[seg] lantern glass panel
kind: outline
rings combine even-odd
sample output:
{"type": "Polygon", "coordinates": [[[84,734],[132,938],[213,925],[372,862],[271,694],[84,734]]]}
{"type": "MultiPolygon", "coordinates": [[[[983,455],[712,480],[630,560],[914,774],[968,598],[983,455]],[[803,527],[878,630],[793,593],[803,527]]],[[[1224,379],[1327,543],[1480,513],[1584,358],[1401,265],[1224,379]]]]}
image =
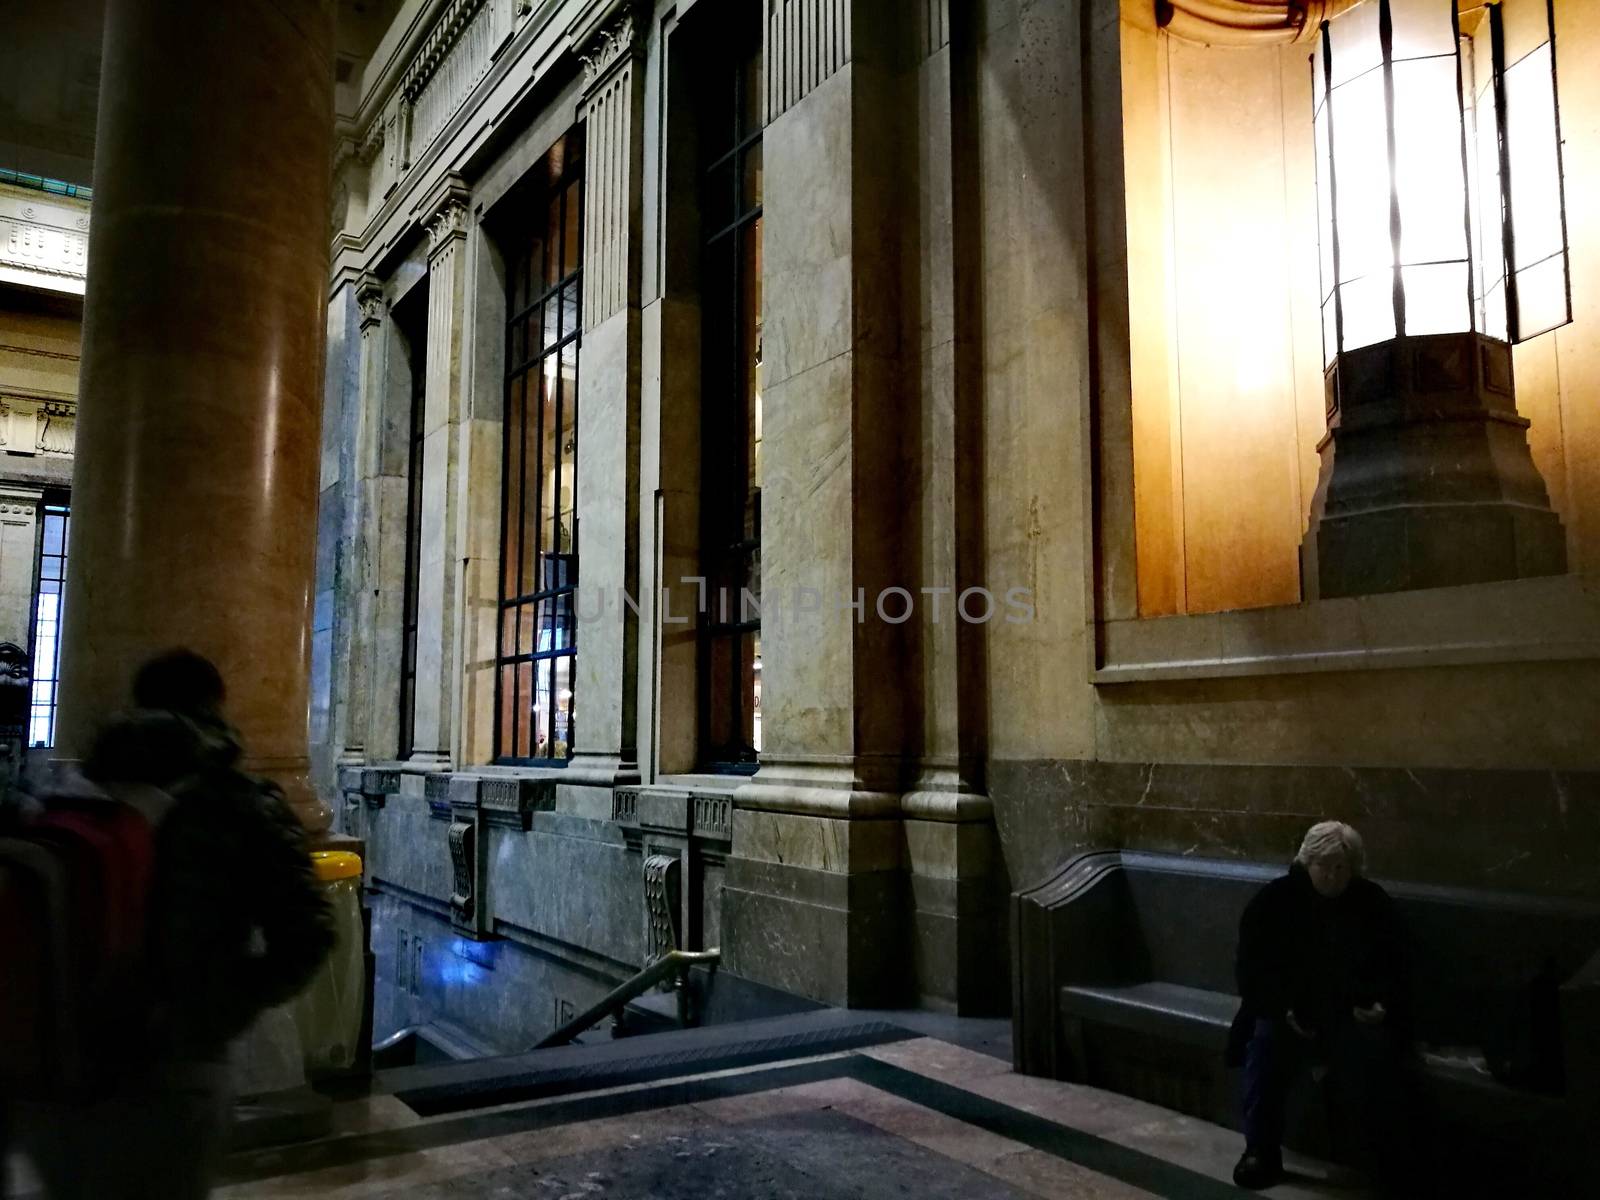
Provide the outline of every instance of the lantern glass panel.
{"type": "MultiPolygon", "coordinates": [[[[1460,99],[1457,88],[1457,64],[1453,53],[1449,56],[1398,62],[1393,65],[1396,158],[1395,179],[1400,211],[1400,263],[1404,265],[1458,261],[1465,265],[1468,255],[1460,99]]],[[[1413,301],[1407,297],[1408,328],[1413,301]]]]}
{"type": "Polygon", "coordinates": [[[1456,52],[1456,28],[1454,4],[1449,0],[1391,0],[1392,52],[1394,61],[1440,56],[1454,56],[1456,52]]]}
{"type": "Polygon", "coordinates": [[[1506,143],[1510,167],[1509,192],[1519,320],[1516,335],[1521,341],[1569,321],[1562,192],[1551,45],[1548,41],[1505,71],[1506,143]]]}
{"type": "MultiPolygon", "coordinates": [[[[1391,180],[1387,138],[1387,106],[1383,71],[1370,71],[1334,89],[1330,99],[1336,191],[1336,214],[1344,337],[1342,349],[1350,350],[1396,336],[1392,299],[1394,260],[1391,214],[1391,180]],[[1353,304],[1365,310],[1375,299],[1382,312],[1353,311],[1353,304]]],[[[1335,70],[1344,41],[1342,36],[1333,43],[1335,70]]]]}
{"type": "Polygon", "coordinates": [[[1383,66],[1383,52],[1380,34],[1380,6],[1376,1],[1354,7],[1331,24],[1332,87],[1336,89],[1347,83],[1383,66]]]}
{"type": "Polygon", "coordinates": [[[1473,279],[1476,326],[1485,335],[1507,341],[1508,337],[1505,289],[1505,264],[1498,127],[1494,91],[1493,58],[1485,22],[1479,36],[1462,39],[1462,89],[1469,102],[1464,117],[1468,124],[1469,194],[1473,240],[1473,279]]]}

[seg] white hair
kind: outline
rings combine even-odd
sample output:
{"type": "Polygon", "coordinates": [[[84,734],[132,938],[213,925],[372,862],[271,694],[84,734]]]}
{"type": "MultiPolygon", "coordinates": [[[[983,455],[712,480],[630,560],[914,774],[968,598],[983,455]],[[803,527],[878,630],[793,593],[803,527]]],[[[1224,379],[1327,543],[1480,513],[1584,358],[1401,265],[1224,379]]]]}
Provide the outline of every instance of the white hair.
{"type": "Polygon", "coordinates": [[[1333,856],[1343,855],[1349,864],[1352,874],[1363,874],[1365,869],[1365,849],[1361,836],[1352,826],[1339,821],[1325,821],[1313,825],[1307,832],[1294,859],[1302,865],[1333,856]]]}

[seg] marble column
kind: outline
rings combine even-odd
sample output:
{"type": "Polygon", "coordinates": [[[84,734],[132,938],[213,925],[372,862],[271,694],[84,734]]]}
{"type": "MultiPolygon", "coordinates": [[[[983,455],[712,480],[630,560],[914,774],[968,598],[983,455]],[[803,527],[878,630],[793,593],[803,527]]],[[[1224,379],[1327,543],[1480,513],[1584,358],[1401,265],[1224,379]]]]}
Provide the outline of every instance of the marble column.
{"type": "Polygon", "coordinates": [[[182,644],[213,657],[228,679],[230,712],[248,744],[248,765],[281,781],[304,821],[321,829],[328,821],[308,778],[307,723],[333,123],[333,0],[240,0],[222,7],[208,0],[110,0],[107,9],[95,170],[95,238],[90,249],[66,620],[60,744],[65,757],[82,756],[100,720],[127,701],[132,671],[151,654],[182,644]]]}
{"type": "Polygon", "coordinates": [[[768,122],[764,139],[764,476],[762,501],[763,745],[759,773],[738,792],[722,920],[730,970],[831,1002],[867,1005],[908,1001],[916,992],[908,961],[908,903],[900,812],[916,699],[906,682],[917,661],[910,628],[879,617],[876,600],[894,586],[914,589],[903,483],[914,460],[907,443],[915,386],[905,267],[915,247],[899,214],[916,184],[905,152],[911,0],[788,0],[771,8],[766,31],[768,122]]]}
{"type": "Polygon", "coordinates": [[[412,763],[425,767],[448,767],[453,761],[458,592],[461,435],[468,211],[468,191],[458,176],[446,175],[429,195],[420,210],[429,236],[427,337],[422,462],[422,517],[419,554],[418,637],[412,763]]]}
{"type": "Polygon", "coordinates": [[[581,106],[586,122],[583,320],[578,427],[577,495],[581,564],[574,694],[575,745],[569,780],[606,786],[638,780],[637,728],[639,617],[624,597],[639,597],[639,515],[644,88],[643,27],[635,22],[632,4],[623,4],[622,12],[589,41],[584,57],[587,89],[581,106]]]}
{"type": "Polygon", "coordinates": [[[971,225],[976,216],[967,183],[976,149],[966,103],[974,61],[969,14],[957,11],[958,44],[953,45],[949,0],[923,0],[916,12],[917,207],[916,320],[917,400],[907,418],[917,432],[911,447],[919,487],[908,521],[919,605],[912,622],[921,691],[913,722],[917,751],[901,806],[912,911],[911,963],[920,1001],[974,1014],[1007,1011],[1007,896],[1009,891],[991,803],[984,786],[987,715],[984,691],[984,626],[961,619],[960,597],[986,584],[981,567],[981,385],[972,335],[955,316],[976,311],[968,296],[979,271],[971,225]]]}
{"type": "Polygon", "coordinates": [[[372,698],[372,656],[375,646],[374,566],[378,536],[376,481],[379,474],[384,371],[383,352],[383,326],[388,312],[381,281],[367,273],[356,285],[360,335],[355,422],[354,478],[347,485],[344,535],[345,564],[339,596],[342,658],[338,665],[335,718],[335,766],[354,766],[366,762],[372,698]]]}

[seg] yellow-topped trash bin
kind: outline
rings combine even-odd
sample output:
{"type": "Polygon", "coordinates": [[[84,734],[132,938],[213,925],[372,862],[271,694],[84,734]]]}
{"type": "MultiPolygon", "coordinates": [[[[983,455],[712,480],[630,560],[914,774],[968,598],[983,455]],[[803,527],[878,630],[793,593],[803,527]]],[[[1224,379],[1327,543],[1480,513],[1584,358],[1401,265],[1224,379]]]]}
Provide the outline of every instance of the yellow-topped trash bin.
{"type": "Polygon", "coordinates": [[[311,1072],[348,1069],[356,1059],[364,1006],[363,928],[360,908],[361,856],[349,851],[315,851],[310,855],[314,872],[333,910],[336,940],[329,957],[294,1003],[294,1020],[299,1031],[307,1070],[311,1072]]]}

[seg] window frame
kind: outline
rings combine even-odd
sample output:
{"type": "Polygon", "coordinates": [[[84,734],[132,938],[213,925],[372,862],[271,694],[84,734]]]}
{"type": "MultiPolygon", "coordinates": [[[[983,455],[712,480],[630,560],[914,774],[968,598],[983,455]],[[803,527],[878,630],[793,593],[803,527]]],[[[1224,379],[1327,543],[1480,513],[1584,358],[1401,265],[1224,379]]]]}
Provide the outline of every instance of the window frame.
{"type": "MultiPolygon", "coordinates": [[[[741,241],[747,229],[755,229],[758,264],[764,196],[750,203],[746,193],[746,162],[764,154],[764,104],[759,81],[752,96],[748,69],[752,59],[765,71],[759,25],[753,24],[719,65],[733,64],[730,73],[717,73],[702,86],[699,102],[702,131],[710,126],[706,118],[726,112],[733,126],[728,146],[712,157],[703,153],[697,167],[700,213],[715,211],[709,195],[719,172],[727,169],[731,198],[730,219],[700,233],[702,328],[700,573],[708,582],[697,626],[697,745],[701,769],[714,774],[753,774],[759,767],[759,745],[732,741],[715,745],[712,731],[719,723],[712,677],[720,644],[735,647],[727,657],[732,686],[727,689],[731,710],[721,721],[730,730],[744,730],[748,719],[755,744],[760,692],[760,608],[750,617],[743,603],[743,584],[730,596],[725,617],[719,581],[759,581],[761,558],[761,490],[757,481],[751,426],[759,424],[758,386],[746,392],[741,376],[749,364],[744,304],[758,293],[759,281],[748,292],[741,241]],[[732,316],[733,339],[714,344],[713,310],[732,316]],[[726,246],[730,272],[724,279],[713,279],[712,259],[726,246]],[[752,640],[752,691],[747,688],[743,667],[746,639],[752,640]],[[707,300],[713,287],[726,288],[724,303],[714,306],[707,300]],[[708,369],[718,356],[724,359],[716,370],[708,369]],[[729,464],[719,473],[713,464],[729,464]],[[720,107],[731,100],[731,112],[720,107]]],[[[754,316],[756,367],[761,363],[760,306],[754,316]]]]}
{"type": "MultiPolygon", "coordinates": [[[[515,226],[502,247],[506,267],[499,565],[496,609],[492,761],[497,765],[566,768],[575,754],[575,709],[577,637],[576,602],[580,557],[577,509],[578,407],[581,401],[581,357],[583,318],[586,137],[581,122],[563,137],[534,170],[546,173],[521,197],[528,210],[540,209],[541,225],[515,226]],[[534,395],[537,457],[542,465],[546,436],[563,428],[567,406],[572,406],[572,522],[567,551],[562,551],[559,534],[554,540],[555,551],[543,557],[567,563],[557,582],[545,587],[542,570],[533,591],[508,595],[507,579],[523,580],[526,570],[527,504],[534,505],[533,530],[560,519],[560,491],[564,470],[563,451],[558,447],[554,458],[556,513],[543,512],[543,477],[536,477],[531,497],[527,484],[529,396],[525,385],[520,403],[512,397],[518,380],[537,379],[547,362],[554,361],[558,380],[563,359],[570,350],[573,363],[572,384],[558,386],[552,421],[547,427],[542,396],[534,395]],[[513,718],[513,744],[508,754],[503,738],[508,716],[505,675],[511,669],[513,709],[521,706],[520,668],[531,664],[535,697],[541,664],[549,664],[553,689],[559,660],[566,659],[566,687],[574,693],[568,704],[565,756],[517,754],[521,722],[513,718]],[[562,231],[555,281],[533,292],[531,256],[542,239],[549,255],[550,206],[559,206],[558,226],[562,231]],[[517,354],[517,330],[549,304],[559,312],[555,341],[534,351],[517,354]],[[535,649],[507,653],[507,620],[520,627],[519,612],[533,610],[535,649]],[[548,619],[566,627],[565,643],[539,650],[541,608],[547,606],[548,619]],[[570,220],[577,228],[575,264],[566,263],[566,230],[570,220]],[[515,303],[520,271],[527,274],[528,297],[522,305],[515,303]],[[515,528],[516,574],[509,576],[510,531],[515,528]],[[520,508],[512,525],[513,467],[520,508]],[[573,326],[565,327],[566,294],[570,288],[573,326]],[[551,175],[550,154],[561,154],[559,174],[551,175]],[[576,213],[568,213],[569,196],[575,197],[576,213]]],[[[556,746],[554,704],[547,718],[548,746],[556,746]]],[[[529,720],[530,751],[537,742],[537,727],[529,720]]]]}

